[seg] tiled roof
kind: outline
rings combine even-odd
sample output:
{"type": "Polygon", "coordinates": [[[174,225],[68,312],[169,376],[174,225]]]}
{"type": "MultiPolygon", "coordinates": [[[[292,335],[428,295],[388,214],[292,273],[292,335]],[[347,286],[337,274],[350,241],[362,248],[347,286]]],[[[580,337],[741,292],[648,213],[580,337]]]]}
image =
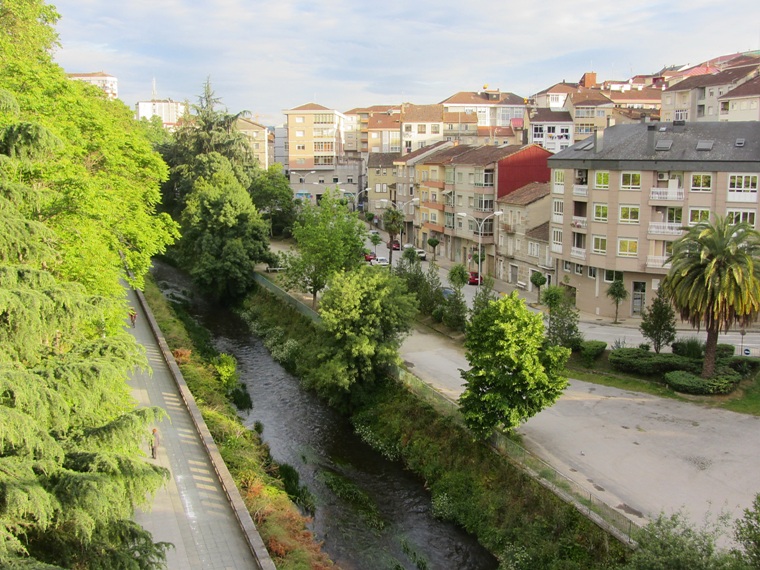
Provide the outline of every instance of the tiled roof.
{"type": "Polygon", "coordinates": [[[526,237],[541,241],[548,242],[550,234],[550,222],[546,222],[528,230],[525,233],[526,237]]]}
{"type": "Polygon", "coordinates": [[[573,123],[572,115],[567,111],[555,111],[545,108],[537,108],[531,110],[530,119],[530,123],[553,122],[553,123],[564,122],[573,123]]]}
{"type": "Polygon", "coordinates": [[[606,128],[603,132],[601,150],[594,150],[594,138],[590,137],[548,158],[550,168],[566,161],[584,160],[588,163],[607,161],[628,164],[630,169],[637,168],[632,162],[656,163],[666,170],[668,163],[703,165],[705,169],[716,169],[715,163],[726,162],[745,164],[747,168],[760,169],[760,122],[755,121],[739,122],[688,122],[681,124],[664,122],[617,125],[606,128]],[[699,141],[710,141],[707,149],[697,150],[699,141]],[[658,141],[662,141],[660,150],[656,150],[658,141]]]}
{"type": "Polygon", "coordinates": [[[480,92],[459,92],[441,102],[444,105],[450,105],[455,104],[464,105],[468,104],[477,105],[524,105],[524,98],[509,92],[502,93],[498,91],[482,91],[480,92]],[[490,96],[495,94],[496,98],[490,96]]]}
{"type": "Polygon", "coordinates": [[[546,196],[550,193],[549,183],[531,182],[500,198],[498,202],[507,205],[514,205],[525,206],[537,201],[546,196]]]}
{"type": "Polygon", "coordinates": [[[399,115],[390,115],[383,113],[378,113],[369,117],[367,125],[367,129],[385,129],[383,130],[393,129],[397,130],[400,129],[400,122],[399,115]]]}
{"type": "Polygon", "coordinates": [[[485,166],[496,162],[520,151],[523,147],[519,145],[500,146],[486,145],[482,145],[477,147],[472,148],[466,152],[459,155],[450,162],[464,165],[481,166],[485,166]]]}
{"type": "Polygon", "coordinates": [[[760,95],[760,75],[731,90],[719,98],[719,100],[725,100],[735,98],[756,96],[760,95]]]}
{"type": "Polygon", "coordinates": [[[113,78],[115,77],[102,71],[97,72],[75,73],[69,73],[67,77],[109,77],[113,78]]]}
{"type": "Polygon", "coordinates": [[[421,155],[427,154],[441,146],[446,148],[454,146],[452,142],[448,141],[440,141],[435,143],[419,149],[415,150],[400,157],[395,160],[395,163],[401,163],[408,162],[417,158],[421,155]]]}
{"type": "Polygon", "coordinates": [[[564,82],[557,83],[552,86],[537,93],[536,95],[539,95],[555,93],[569,93],[577,91],[579,87],[580,87],[578,83],[569,83],[562,81],[564,82]]]}
{"type": "Polygon", "coordinates": [[[400,157],[400,153],[369,153],[367,161],[367,168],[388,168],[393,166],[395,161],[400,157]]]}
{"type": "Polygon", "coordinates": [[[401,121],[405,123],[416,123],[443,122],[443,106],[439,104],[425,105],[417,105],[406,103],[402,106],[401,121]]]}
{"type": "Polygon", "coordinates": [[[635,101],[635,102],[648,101],[653,101],[660,102],[661,100],[662,89],[651,87],[646,87],[641,89],[633,89],[622,91],[617,91],[613,90],[609,91],[603,91],[602,93],[614,102],[635,101]]]}
{"type": "Polygon", "coordinates": [[[456,145],[442,149],[422,159],[421,162],[427,164],[445,164],[453,162],[454,159],[470,151],[474,148],[478,148],[470,145],[456,145]]]}
{"type": "Polygon", "coordinates": [[[400,105],[375,105],[368,107],[357,107],[345,112],[344,114],[348,115],[369,114],[394,112],[398,112],[400,109],[400,105]]]}
{"type": "Polygon", "coordinates": [[[570,94],[569,97],[575,107],[582,106],[598,106],[608,104],[612,104],[612,101],[600,91],[588,89],[583,89],[570,94]]]}
{"type": "Polygon", "coordinates": [[[678,91],[689,90],[697,88],[730,84],[740,80],[755,72],[759,69],[757,64],[749,65],[730,68],[718,73],[689,77],[669,87],[665,91],[669,92],[678,91]]]}
{"type": "Polygon", "coordinates": [[[329,111],[331,110],[319,104],[313,103],[308,103],[301,106],[297,107],[291,109],[291,111],[320,111],[322,110],[329,111]]]}

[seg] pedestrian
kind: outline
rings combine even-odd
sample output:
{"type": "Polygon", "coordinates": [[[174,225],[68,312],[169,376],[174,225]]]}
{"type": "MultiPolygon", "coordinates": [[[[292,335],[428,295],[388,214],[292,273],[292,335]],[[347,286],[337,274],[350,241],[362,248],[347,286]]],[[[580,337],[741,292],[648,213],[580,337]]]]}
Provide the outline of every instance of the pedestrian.
{"type": "Polygon", "coordinates": [[[157,428],[153,428],[150,438],[150,449],[152,458],[155,459],[157,458],[157,451],[159,443],[159,436],[157,428]]]}
{"type": "Polygon", "coordinates": [[[129,313],[129,317],[131,322],[132,328],[135,328],[136,318],[137,318],[137,314],[134,308],[130,308],[129,313]]]}

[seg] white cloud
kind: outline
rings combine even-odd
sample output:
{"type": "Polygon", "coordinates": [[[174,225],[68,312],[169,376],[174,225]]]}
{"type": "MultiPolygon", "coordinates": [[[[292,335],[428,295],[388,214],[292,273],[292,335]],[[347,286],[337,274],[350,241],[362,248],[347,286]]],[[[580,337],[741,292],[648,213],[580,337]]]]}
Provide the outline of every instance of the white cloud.
{"type": "Polygon", "coordinates": [[[516,6],[487,0],[472,0],[468,3],[436,0],[370,2],[349,0],[300,1],[186,0],[115,2],[60,0],[56,5],[63,18],[58,27],[63,47],[55,57],[67,71],[105,71],[119,78],[120,98],[130,105],[149,97],[152,79],[156,78],[159,96],[195,101],[207,76],[230,111],[248,109],[270,125],[282,121],[281,110],[312,101],[344,111],[356,106],[407,101],[420,104],[438,102],[458,91],[477,89],[484,84],[526,96],[563,79],[574,82],[586,71],[597,71],[600,78],[624,78],[633,73],[651,73],[670,63],[693,63],[727,53],[759,48],[756,25],[760,11],[755,0],[735,0],[730,9],[704,0],[632,3],[589,0],[580,7],[558,0],[516,6]]]}

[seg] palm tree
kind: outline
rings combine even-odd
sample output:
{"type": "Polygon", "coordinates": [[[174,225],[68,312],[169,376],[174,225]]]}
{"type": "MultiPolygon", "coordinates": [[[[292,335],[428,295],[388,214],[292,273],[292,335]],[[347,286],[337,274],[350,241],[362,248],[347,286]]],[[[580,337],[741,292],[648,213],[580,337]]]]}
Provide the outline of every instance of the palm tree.
{"type": "Polygon", "coordinates": [[[760,253],[760,234],[745,222],[734,223],[730,216],[725,218],[717,217],[714,224],[702,222],[688,229],[688,233],[673,243],[672,252],[666,263],[673,263],[663,283],[666,295],[680,313],[681,319],[687,321],[698,330],[703,324],[707,333],[702,377],[707,378],[714,374],[718,336],[722,328],[726,333],[732,324],[747,326],[760,315],[760,281],[754,267],[760,253]]]}
{"type": "Polygon", "coordinates": [[[392,265],[393,250],[392,243],[401,232],[404,224],[404,214],[394,206],[390,205],[383,213],[383,225],[389,236],[389,263],[392,265]]]}

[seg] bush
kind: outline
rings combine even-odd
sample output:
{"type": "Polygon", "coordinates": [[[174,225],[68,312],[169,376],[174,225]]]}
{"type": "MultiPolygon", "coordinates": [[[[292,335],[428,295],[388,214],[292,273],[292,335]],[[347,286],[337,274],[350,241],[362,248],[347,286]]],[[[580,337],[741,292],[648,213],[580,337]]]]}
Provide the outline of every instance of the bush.
{"type": "Polygon", "coordinates": [[[585,367],[592,368],[594,363],[603,352],[606,349],[607,343],[602,341],[589,340],[591,341],[582,341],[580,348],[580,354],[585,367]]]}
{"type": "Polygon", "coordinates": [[[649,352],[651,349],[651,345],[648,343],[640,343],[638,347],[640,349],[644,351],[649,352]]]}
{"type": "Polygon", "coordinates": [[[741,376],[745,378],[750,376],[760,368],[760,359],[750,357],[734,356],[725,361],[725,365],[738,372],[741,376]]]}
{"type": "Polygon", "coordinates": [[[703,359],[705,343],[696,337],[687,337],[687,338],[675,341],[671,344],[672,352],[677,355],[697,359],[703,359]]]}
{"type": "Polygon", "coordinates": [[[718,343],[716,349],[716,358],[729,358],[733,356],[735,352],[735,346],[731,344],[718,343]]]}
{"type": "Polygon", "coordinates": [[[658,354],[637,348],[619,348],[609,353],[609,363],[615,370],[631,373],[636,373],[648,376],[660,376],[670,371],[683,370],[696,374],[701,371],[701,361],[688,358],[674,354],[658,354]]]}
{"type": "Polygon", "coordinates": [[[711,378],[707,379],[702,378],[695,374],[684,371],[676,371],[665,373],[665,383],[675,391],[683,393],[699,395],[726,394],[731,392],[740,378],[738,374],[731,369],[721,368],[716,375],[711,378]]]}

